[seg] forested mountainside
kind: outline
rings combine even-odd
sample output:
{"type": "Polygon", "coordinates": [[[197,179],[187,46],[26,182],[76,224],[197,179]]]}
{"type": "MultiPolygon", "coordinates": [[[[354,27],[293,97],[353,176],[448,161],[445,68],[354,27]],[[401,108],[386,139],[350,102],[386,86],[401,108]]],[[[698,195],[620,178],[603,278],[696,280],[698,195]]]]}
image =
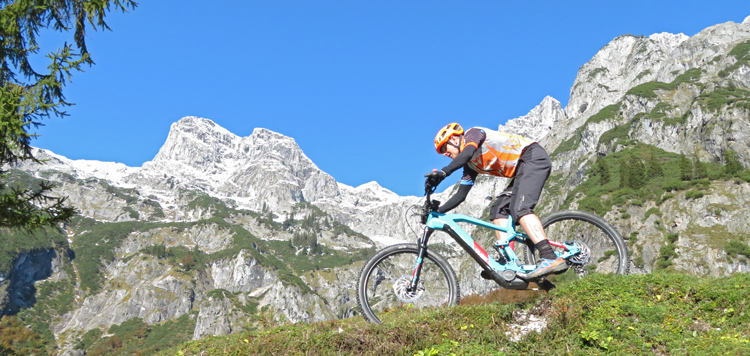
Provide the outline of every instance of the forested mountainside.
{"type": "MultiPolygon", "coordinates": [[[[0,258],[0,299],[3,327],[26,329],[24,350],[72,355],[102,353],[101,341],[108,343],[107,353],[116,353],[125,343],[142,342],[144,353],[208,335],[221,335],[283,322],[316,321],[355,316],[353,284],[365,258],[384,245],[415,237],[404,217],[420,197],[401,197],[372,182],[355,188],[338,183],[306,157],[293,139],[262,128],[247,137],[238,137],[209,120],[189,116],[173,124],[165,144],[153,160],[138,168],[110,162],[74,161],[40,149],[35,155],[47,163],[40,165],[25,163],[11,168],[12,180],[20,185],[50,180],[81,214],[63,227],[27,234],[3,231],[0,258]]],[[[554,168],[539,209],[540,215],[563,208],[592,210],[612,222],[628,240],[632,255],[631,272],[644,273],[665,269],[700,275],[722,276],[748,270],[750,213],[746,203],[750,192],[750,155],[748,131],[750,111],[750,19],[741,24],[727,23],[711,27],[694,36],[656,34],[648,37],[620,36],[602,48],[578,73],[566,108],[549,96],[525,116],[510,121],[499,129],[523,134],[538,140],[550,151],[554,168]]],[[[495,284],[481,279],[452,243],[443,246],[460,277],[463,294],[489,291],[495,284]]],[[[504,188],[504,180],[481,178],[459,212],[480,216],[491,196],[504,188]]],[[[452,189],[437,198],[445,200],[452,189]]]]}

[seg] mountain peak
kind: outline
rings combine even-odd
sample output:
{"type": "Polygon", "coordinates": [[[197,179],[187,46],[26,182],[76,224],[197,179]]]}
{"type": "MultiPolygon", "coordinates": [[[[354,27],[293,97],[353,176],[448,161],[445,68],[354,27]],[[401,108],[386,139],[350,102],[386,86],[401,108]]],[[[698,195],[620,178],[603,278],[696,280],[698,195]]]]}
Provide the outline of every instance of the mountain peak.
{"type": "Polygon", "coordinates": [[[294,147],[299,148],[294,138],[290,137],[268,129],[264,128],[255,128],[252,133],[249,137],[254,143],[256,145],[265,144],[263,143],[272,142],[277,143],[282,142],[287,145],[290,145],[294,147]]]}
{"type": "Polygon", "coordinates": [[[658,43],[663,46],[670,47],[676,47],[685,41],[690,37],[682,33],[674,34],[666,32],[661,33],[656,33],[649,36],[649,40],[650,39],[658,43]]]}
{"type": "Polygon", "coordinates": [[[550,131],[555,124],[565,119],[566,115],[559,101],[550,96],[546,96],[541,103],[531,110],[527,115],[509,120],[505,125],[499,125],[499,130],[504,132],[521,135],[538,141],[545,137],[550,131]]]}
{"type": "MultiPolygon", "coordinates": [[[[153,161],[185,161],[195,157],[196,146],[202,148],[201,151],[212,152],[219,154],[227,148],[236,146],[239,137],[208,119],[189,116],[181,119],[171,125],[167,139],[155,157],[153,161]]],[[[206,159],[205,155],[201,155],[201,158],[206,159]]]]}

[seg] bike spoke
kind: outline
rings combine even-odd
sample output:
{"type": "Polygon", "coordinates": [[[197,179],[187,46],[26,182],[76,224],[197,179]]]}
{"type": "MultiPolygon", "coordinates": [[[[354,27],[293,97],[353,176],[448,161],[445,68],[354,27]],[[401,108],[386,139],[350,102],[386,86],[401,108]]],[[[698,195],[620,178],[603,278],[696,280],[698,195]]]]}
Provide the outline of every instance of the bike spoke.
{"type": "MultiPolygon", "coordinates": [[[[619,274],[626,274],[628,270],[628,254],[624,243],[621,238],[612,227],[600,218],[588,213],[574,211],[559,213],[559,218],[545,219],[545,229],[548,239],[561,242],[575,242],[588,248],[589,257],[585,262],[577,264],[571,264],[572,268],[563,274],[549,278],[557,283],[578,278],[592,273],[619,274]]],[[[562,252],[561,248],[554,247],[556,251],[562,252]]]]}
{"type": "Polygon", "coordinates": [[[457,303],[458,297],[457,283],[447,275],[453,271],[446,272],[445,267],[441,267],[438,262],[429,257],[424,259],[417,289],[412,291],[406,290],[412,277],[417,256],[417,248],[397,250],[382,257],[375,264],[365,266],[360,281],[360,291],[358,295],[360,306],[363,312],[370,321],[386,321],[390,313],[399,308],[412,308],[419,309],[457,303]]]}

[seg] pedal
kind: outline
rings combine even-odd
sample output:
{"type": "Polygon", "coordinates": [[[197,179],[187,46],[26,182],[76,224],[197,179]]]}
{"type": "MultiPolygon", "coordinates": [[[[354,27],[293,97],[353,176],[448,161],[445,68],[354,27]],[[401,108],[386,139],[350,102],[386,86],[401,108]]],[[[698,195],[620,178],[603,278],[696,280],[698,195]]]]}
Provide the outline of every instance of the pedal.
{"type": "Polygon", "coordinates": [[[480,273],[480,276],[484,279],[489,280],[493,280],[492,276],[491,275],[488,271],[484,270],[483,269],[480,273]]]}

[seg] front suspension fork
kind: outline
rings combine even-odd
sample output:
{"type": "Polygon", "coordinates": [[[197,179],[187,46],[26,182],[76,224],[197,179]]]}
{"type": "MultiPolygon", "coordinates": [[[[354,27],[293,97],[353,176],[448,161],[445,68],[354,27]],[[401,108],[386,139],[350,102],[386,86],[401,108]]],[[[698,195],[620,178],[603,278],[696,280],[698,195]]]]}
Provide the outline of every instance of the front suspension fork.
{"type": "Polygon", "coordinates": [[[418,247],[419,247],[417,260],[415,266],[411,282],[407,289],[410,292],[414,292],[417,288],[422,267],[423,260],[426,255],[427,251],[427,244],[430,237],[435,230],[431,228],[425,227],[422,237],[417,240],[418,247]]]}

